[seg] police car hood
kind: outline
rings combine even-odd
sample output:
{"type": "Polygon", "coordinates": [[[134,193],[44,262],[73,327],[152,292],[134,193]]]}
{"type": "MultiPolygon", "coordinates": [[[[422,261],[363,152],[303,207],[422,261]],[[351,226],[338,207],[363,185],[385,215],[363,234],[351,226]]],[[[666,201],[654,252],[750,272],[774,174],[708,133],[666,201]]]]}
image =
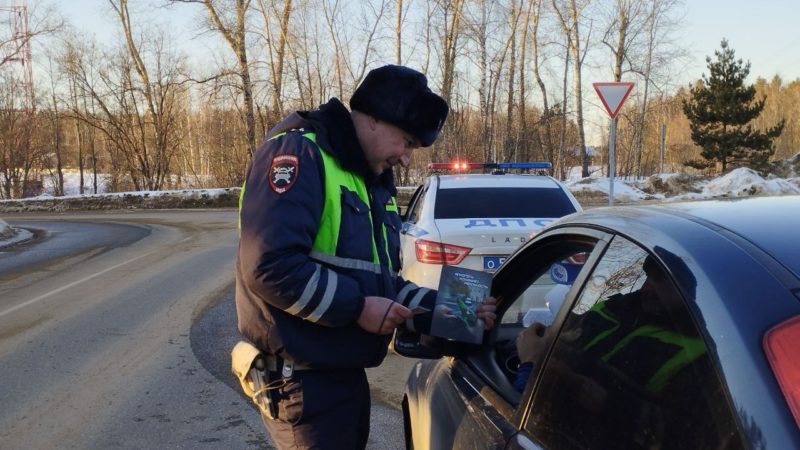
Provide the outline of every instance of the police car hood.
{"type": "Polygon", "coordinates": [[[529,239],[532,233],[539,230],[555,220],[554,218],[461,218],[457,219],[436,219],[435,223],[442,243],[472,248],[471,255],[508,255],[529,239]]]}

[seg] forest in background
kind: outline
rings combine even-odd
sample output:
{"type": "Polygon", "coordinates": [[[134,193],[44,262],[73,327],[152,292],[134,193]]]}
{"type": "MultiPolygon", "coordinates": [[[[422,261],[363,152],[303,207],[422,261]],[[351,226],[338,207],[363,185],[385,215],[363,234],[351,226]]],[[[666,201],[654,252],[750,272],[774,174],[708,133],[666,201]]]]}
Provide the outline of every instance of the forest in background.
{"type": "MultiPolygon", "coordinates": [[[[427,74],[432,88],[447,99],[452,110],[440,139],[432,148],[416,151],[410,168],[398,172],[399,184],[410,185],[420,181],[431,161],[551,161],[555,178],[565,178],[570,167],[580,167],[583,176],[607,163],[607,144],[587,146],[586,121],[608,120],[585,114],[586,104],[598,102],[585,73],[602,73],[605,81],[633,81],[637,85],[617,119],[616,174],[628,177],[664,172],[697,172],[682,164],[699,156],[681,105],[691,87],[674,85],[687,53],[677,40],[684,4],[678,0],[365,0],[154,0],[150,2],[105,1],[109,13],[95,20],[114,22],[117,40],[101,42],[86,30],[79,30],[46,5],[32,5],[28,33],[22,37],[0,27],[0,199],[39,195],[46,177],[63,194],[63,170],[80,170],[88,193],[96,191],[102,173],[110,191],[240,186],[247,162],[268,129],[293,110],[309,110],[335,96],[345,101],[370,69],[389,63],[409,65],[427,74]],[[177,41],[190,39],[148,19],[154,11],[177,11],[196,20],[196,33],[218,40],[219,47],[199,64],[179,48],[177,41]],[[27,42],[34,51],[34,91],[21,88],[18,58],[27,42]],[[663,168],[660,153],[663,128],[665,132],[663,168]]],[[[785,119],[784,131],[774,142],[774,159],[784,159],[800,150],[800,80],[785,81],[767,74],[754,74],[757,98],[767,98],[763,112],[753,123],[758,130],[785,119]]]]}

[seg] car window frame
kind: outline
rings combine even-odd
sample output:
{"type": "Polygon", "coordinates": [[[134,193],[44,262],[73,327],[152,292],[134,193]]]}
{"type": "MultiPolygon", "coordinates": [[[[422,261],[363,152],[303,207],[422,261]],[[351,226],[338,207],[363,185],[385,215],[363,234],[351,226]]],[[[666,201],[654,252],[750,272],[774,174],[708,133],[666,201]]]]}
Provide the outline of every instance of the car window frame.
{"type": "Polygon", "coordinates": [[[416,224],[420,218],[422,205],[427,195],[427,192],[430,185],[430,179],[428,179],[416,189],[409,202],[406,210],[401,217],[401,221],[416,224]]]}
{"type": "MultiPolygon", "coordinates": [[[[501,371],[492,369],[497,368],[496,357],[496,349],[501,333],[501,326],[493,329],[479,346],[463,344],[455,351],[448,351],[444,354],[454,356],[460,361],[479,379],[488,387],[491,394],[484,396],[489,403],[519,429],[524,412],[528,409],[528,401],[534,384],[530,379],[522,393],[516,393],[511,383],[501,371]]],[[[563,247],[581,242],[594,246],[585,263],[588,270],[582,270],[574,284],[581,284],[581,289],[571,290],[555,318],[552,326],[559,330],[570,308],[564,306],[572,303],[574,294],[582,291],[582,286],[587,279],[586,274],[592,272],[596,263],[605,251],[611,235],[601,230],[591,228],[570,226],[551,230],[530,241],[512,255],[509,261],[518,261],[513,265],[505,264],[495,275],[494,280],[499,276],[502,282],[504,273],[518,265],[524,266],[527,262],[541,260],[543,251],[551,254],[546,258],[548,267],[554,257],[555,246],[563,247]]],[[[499,289],[493,282],[492,295],[500,297],[498,303],[498,319],[507,311],[509,305],[502,303],[509,289],[499,289]]],[[[518,291],[515,300],[536,278],[517,283],[525,288],[518,287],[511,292],[518,291]]],[[[543,344],[547,349],[543,354],[548,355],[553,343],[550,339],[543,344]]],[[[540,268],[545,267],[543,262],[540,268]]]]}

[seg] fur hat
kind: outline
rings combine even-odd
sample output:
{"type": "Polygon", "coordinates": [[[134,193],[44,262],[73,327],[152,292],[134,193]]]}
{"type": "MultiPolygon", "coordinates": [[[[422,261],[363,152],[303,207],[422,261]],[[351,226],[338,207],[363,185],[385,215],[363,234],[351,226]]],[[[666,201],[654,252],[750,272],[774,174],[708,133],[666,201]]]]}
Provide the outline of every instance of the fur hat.
{"type": "Polygon", "coordinates": [[[407,67],[394,65],[386,65],[369,72],[350,99],[351,110],[356,110],[392,124],[415,136],[423,147],[430,146],[436,140],[450,109],[444,99],[430,90],[425,75],[407,67]]]}

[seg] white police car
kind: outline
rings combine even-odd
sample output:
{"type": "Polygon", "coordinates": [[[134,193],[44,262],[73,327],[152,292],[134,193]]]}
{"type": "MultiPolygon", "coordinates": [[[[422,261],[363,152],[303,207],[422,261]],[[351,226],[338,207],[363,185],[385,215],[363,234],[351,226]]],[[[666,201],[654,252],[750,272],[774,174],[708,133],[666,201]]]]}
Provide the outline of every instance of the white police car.
{"type": "Polygon", "coordinates": [[[404,278],[426,287],[437,289],[443,264],[493,272],[504,262],[507,257],[530,237],[532,233],[561,217],[583,209],[563,184],[549,176],[506,173],[512,169],[539,170],[550,167],[549,163],[513,163],[473,164],[460,163],[457,167],[444,164],[432,164],[428,167],[437,170],[454,167],[464,171],[471,169],[494,169],[494,174],[453,173],[432,175],[415,191],[403,216],[403,224],[400,235],[403,263],[402,274],[404,278]]]}

